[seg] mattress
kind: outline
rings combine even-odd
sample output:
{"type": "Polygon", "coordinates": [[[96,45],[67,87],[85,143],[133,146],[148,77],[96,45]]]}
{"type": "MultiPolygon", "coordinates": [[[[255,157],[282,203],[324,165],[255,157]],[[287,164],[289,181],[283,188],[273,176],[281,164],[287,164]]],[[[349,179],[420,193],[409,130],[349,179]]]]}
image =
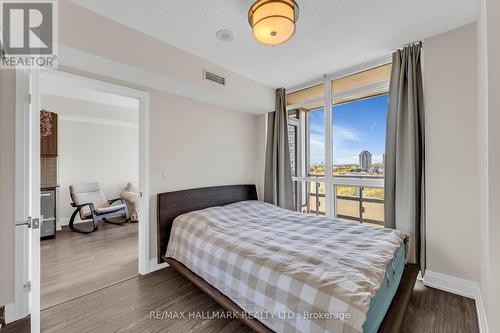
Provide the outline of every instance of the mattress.
{"type": "Polygon", "coordinates": [[[180,262],[236,303],[250,316],[254,317],[276,332],[362,332],[379,326],[385,304],[390,302],[392,291],[381,291],[386,279],[391,279],[389,286],[397,284],[395,260],[402,258],[397,255],[403,246],[406,235],[400,231],[369,226],[344,220],[336,220],[293,212],[260,201],[242,201],[234,204],[191,212],[177,217],[173,224],[166,255],[180,262]]]}
{"type": "Polygon", "coordinates": [[[395,254],[394,258],[386,268],[386,275],[383,282],[370,302],[369,309],[363,327],[363,333],[376,333],[378,330],[387,312],[399,286],[405,268],[406,260],[406,251],[404,243],[395,254]]]}

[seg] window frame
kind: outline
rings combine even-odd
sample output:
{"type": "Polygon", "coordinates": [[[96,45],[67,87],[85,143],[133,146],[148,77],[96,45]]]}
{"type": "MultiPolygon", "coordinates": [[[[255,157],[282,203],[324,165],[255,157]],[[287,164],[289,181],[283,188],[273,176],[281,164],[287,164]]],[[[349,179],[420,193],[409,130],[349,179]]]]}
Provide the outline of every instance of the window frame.
{"type": "MultiPolygon", "coordinates": [[[[327,75],[320,79],[312,81],[287,89],[287,94],[312,87],[322,83],[324,87],[324,97],[317,98],[286,106],[287,111],[303,108],[316,103],[323,103],[324,110],[325,136],[325,175],[321,177],[313,176],[308,176],[308,171],[304,172],[297,172],[297,176],[292,177],[294,186],[300,182],[325,182],[326,205],[325,210],[326,216],[336,218],[336,186],[343,186],[367,187],[376,188],[384,188],[384,178],[339,177],[333,175],[333,139],[334,135],[333,122],[333,100],[344,98],[363,93],[368,93],[374,91],[383,89],[388,91],[390,80],[383,81],[347,91],[337,94],[333,91],[333,81],[337,79],[345,77],[391,63],[392,59],[390,55],[355,66],[327,75]]],[[[295,149],[299,149],[299,143],[295,149]]],[[[303,168],[302,165],[297,168],[303,168]]]]}

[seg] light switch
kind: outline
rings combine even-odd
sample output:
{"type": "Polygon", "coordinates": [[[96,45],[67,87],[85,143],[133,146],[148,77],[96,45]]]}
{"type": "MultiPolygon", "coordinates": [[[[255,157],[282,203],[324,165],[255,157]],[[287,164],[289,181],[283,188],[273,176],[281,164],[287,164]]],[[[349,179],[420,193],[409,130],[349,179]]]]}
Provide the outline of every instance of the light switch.
{"type": "Polygon", "coordinates": [[[161,180],[166,181],[167,179],[167,171],[162,171],[161,176],[161,180]]]}

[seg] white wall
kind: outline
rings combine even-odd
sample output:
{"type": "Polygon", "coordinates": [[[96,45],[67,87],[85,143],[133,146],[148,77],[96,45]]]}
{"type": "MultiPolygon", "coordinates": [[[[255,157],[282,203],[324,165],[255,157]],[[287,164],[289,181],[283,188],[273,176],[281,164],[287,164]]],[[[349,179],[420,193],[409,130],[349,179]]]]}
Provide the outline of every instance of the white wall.
{"type": "Polygon", "coordinates": [[[499,37],[500,29],[500,2],[496,0],[487,0],[487,9],[488,73],[488,184],[489,188],[488,201],[489,205],[488,220],[488,244],[489,260],[488,267],[489,295],[487,307],[490,332],[500,332],[500,287],[499,283],[500,279],[500,172],[500,133],[499,129],[500,121],[500,41],[499,37]]]}
{"type": "Polygon", "coordinates": [[[480,113],[480,131],[479,135],[481,156],[481,176],[482,208],[485,212],[481,217],[482,232],[481,236],[481,289],[489,326],[489,332],[496,332],[500,331],[500,288],[498,282],[500,278],[500,178],[498,171],[500,167],[500,134],[498,130],[498,124],[500,124],[500,42],[498,35],[500,28],[500,2],[492,0],[481,0],[478,23],[479,29],[478,33],[479,43],[479,71],[478,75],[479,81],[478,90],[480,99],[478,105],[480,113]]]}
{"type": "Polygon", "coordinates": [[[255,148],[260,142],[261,133],[257,131],[256,116],[225,109],[182,97],[158,91],[151,91],[150,138],[151,155],[150,166],[150,189],[151,193],[150,204],[150,218],[151,224],[150,251],[151,257],[156,257],[156,231],[157,193],[168,191],[199,187],[236,184],[256,184],[256,166],[255,148]],[[166,172],[167,180],[162,180],[162,172],[166,172]]]}
{"type": "Polygon", "coordinates": [[[1,157],[0,158],[0,211],[2,215],[0,223],[0,305],[11,303],[14,299],[14,272],[15,267],[14,248],[14,239],[15,205],[14,199],[15,189],[15,72],[12,70],[0,69],[0,131],[1,135],[0,146],[1,157]]]}
{"type": "Polygon", "coordinates": [[[41,100],[42,108],[58,114],[58,178],[59,182],[58,203],[58,212],[59,224],[67,224],[74,209],[70,205],[69,185],[92,182],[98,182],[106,195],[109,199],[119,197],[120,192],[125,186],[127,182],[137,182],[139,174],[139,163],[138,110],[133,110],[57,96],[42,95],[41,100]],[[124,120],[137,127],[126,127],[121,125],[124,120]],[[91,117],[93,122],[89,122],[85,117],[91,117]],[[115,120],[118,125],[109,125],[115,120]]]}
{"type": "Polygon", "coordinates": [[[488,119],[488,74],[487,49],[486,0],[480,0],[479,16],[477,25],[478,25],[478,102],[479,119],[478,124],[478,138],[479,144],[478,151],[479,155],[480,195],[480,213],[481,249],[481,258],[480,256],[481,270],[480,287],[483,300],[485,304],[486,310],[489,299],[489,290],[488,286],[489,270],[488,221],[488,119]]]}
{"type": "Polygon", "coordinates": [[[480,195],[478,165],[479,167],[478,140],[477,78],[477,40],[476,23],[424,40],[424,78],[426,135],[427,247],[427,266],[428,270],[446,274],[478,282],[480,278],[480,225],[479,220],[480,210],[479,199],[480,195]]]}
{"type": "Polygon", "coordinates": [[[481,0],[478,23],[431,38],[425,42],[425,75],[427,136],[428,192],[428,255],[429,269],[479,282],[482,305],[487,313],[480,313],[480,323],[488,326],[489,332],[500,332],[500,318],[497,314],[500,310],[500,226],[500,136],[498,129],[500,122],[500,41],[497,36],[500,29],[500,2],[491,0],[481,0]],[[441,199],[438,197],[446,192],[445,186],[449,188],[450,197],[441,199]],[[441,204],[450,209],[448,214],[438,209],[441,204]],[[457,161],[461,162],[458,166],[450,168],[457,161]],[[443,170],[439,170],[439,165],[443,166],[443,170]]]}

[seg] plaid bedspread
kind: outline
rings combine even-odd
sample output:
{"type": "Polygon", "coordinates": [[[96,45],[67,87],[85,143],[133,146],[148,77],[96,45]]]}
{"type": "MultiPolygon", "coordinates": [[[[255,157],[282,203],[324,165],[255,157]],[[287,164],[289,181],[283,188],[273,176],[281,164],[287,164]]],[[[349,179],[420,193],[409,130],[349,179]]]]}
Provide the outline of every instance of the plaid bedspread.
{"type": "Polygon", "coordinates": [[[255,317],[276,332],[362,332],[370,301],[383,282],[387,267],[407,236],[401,231],[367,226],[347,221],[301,214],[258,201],[244,201],[221,207],[214,207],[181,215],[174,222],[166,256],[176,259],[232,300],[250,315],[255,317]]]}

